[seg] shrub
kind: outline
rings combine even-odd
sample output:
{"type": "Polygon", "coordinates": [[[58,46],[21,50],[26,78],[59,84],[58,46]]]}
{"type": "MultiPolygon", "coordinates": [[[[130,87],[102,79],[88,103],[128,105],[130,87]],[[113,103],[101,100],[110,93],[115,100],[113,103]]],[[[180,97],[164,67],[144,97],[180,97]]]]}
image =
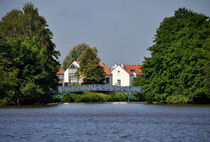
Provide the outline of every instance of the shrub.
{"type": "Polygon", "coordinates": [[[166,100],[166,103],[171,104],[185,104],[190,102],[190,100],[188,96],[178,95],[174,95],[172,96],[168,96],[166,100]]]}

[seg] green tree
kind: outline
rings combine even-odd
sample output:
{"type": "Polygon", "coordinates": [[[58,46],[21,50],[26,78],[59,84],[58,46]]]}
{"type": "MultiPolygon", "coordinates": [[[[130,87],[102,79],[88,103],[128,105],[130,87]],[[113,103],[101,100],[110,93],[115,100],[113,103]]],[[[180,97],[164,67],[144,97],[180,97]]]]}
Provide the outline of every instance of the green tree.
{"type": "Polygon", "coordinates": [[[97,56],[96,50],[89,47],[87,47],[87,48],[81,55],[79,59],[80,63],[80,68],[78,68],[76,73],[75,74],[77,77],[83,80],[83,84],[103,84],[105,79],[104,69],[99,64],[100,61],[98,57],[97,56]]]}
{"type": "Polygon", "coordinates": [[[210,24],[209,17],[204,15],[193,12],[184,8],[180,8],[175,12],[174,16],[166,18],[162,22],[156,32],[154,43],[155,44],[148,49],[151,53],[152,57],[148,58],[145,58],[142,69],[143,74],[139,80],[142,85],[142,90],[145,95],[146,101],[151,102],[155,101],[165,103],[167,99],[172,98],[179,98],[176,96],[180,96],[183,98],[188,98],[187,102],[194,103],[205,103],[209,102],[208,96],[205,91],[205,81],[207,77],[205,73],[205,68],[209,60],[206,55],[210,53],[206,46],[204,46],[210,34],[210,24]]]}
{"type": "MultiPolygon", "coordinates": [[[[76,45],[74,48],[73,47],[67,56],[65,58],[62,64],[62,69],[65,70],[75,61],[79,60],[80,55],[84,52],[87,47],[90,47],[88,44],[84,43],[76,45]]],[[[96,54],[98,53],[96,52],[98,52],[96,48],[94,47],[93,49],[96,54]]]]}
{"type": "Polygon", "coordinates": [[[9,102],[13,102],[14,104],[14,89],[17,82],[17,74],[19,69],[15,68],[13,65],[11,56],[10,47],[7,43],[6,45],[5,39],[2,38],[1,33],[0,35],[0,93],[1,91],[0,98],[0,104],[8,104],[9,102]]]}
{"type": "Polygon", "coordinates": [[[76,45],[74,48],[71,49],[71,50],[65,58],[62,64],[62,69],[65,70],[74,62],[72,61],[76,61],[78,60],[80,56],[87,47],[88,47],[90,46],[84,43],[81,44],[76,45]]]}
{"type": "Polygon", "coordinates": [[[55,91],[57,84],[58,79],[57,78],[56,73],[59,68],[59,64],[56,60],[60,54],[59,51],[55,51],[55,45],[52,41],[52,32],[47,28],[48,26],[44,17],[40,16],[37,8],[34,8],[33,4],[28,3],[23,7],[23,11],[17,10],[13,10],[3,17],[0,23],[0,36],[2,40],[1,49],[1,60],[6,61],[1,64],[2,73],[1,80],[3,80],[0,85],[4,95],[0,98],[4,104],[25,104],[46,103],[50,101],[53,90],[55,91]],[[6,77],[7,72],[11,74],[6,77]],[[9,88],[9,92],[8,89],[5,88],[9,88]]]}
{"type": "Polygon", "coordinates": [[[205,83],[205,93],[207,96],[208,100],[210,100],[210,36],[209,36],[204,46],[207,48],[208,52],[207,51],[206,56],[207,60],[208,58],[207,63],[205,67],[205,76],[206,74],[205,83]]]}

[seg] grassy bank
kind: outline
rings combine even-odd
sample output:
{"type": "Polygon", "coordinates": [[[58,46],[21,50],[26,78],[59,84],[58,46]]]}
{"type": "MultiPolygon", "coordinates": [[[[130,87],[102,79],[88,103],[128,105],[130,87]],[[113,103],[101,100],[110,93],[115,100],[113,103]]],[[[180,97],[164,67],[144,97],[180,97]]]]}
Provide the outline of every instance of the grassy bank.
{"type": "MultiPolygon", "coordinates": [[[[112,92],[81,92],[79,93],[69,93],[65,95],[64,96],[61,100],[63,102],[116,102],[127,101],[127,97],[122,93],[112,92]]],[[[130,99],[130,101],[143,101],[144,99],[141,95],[137,94],[134,94],[130,99]]]]}

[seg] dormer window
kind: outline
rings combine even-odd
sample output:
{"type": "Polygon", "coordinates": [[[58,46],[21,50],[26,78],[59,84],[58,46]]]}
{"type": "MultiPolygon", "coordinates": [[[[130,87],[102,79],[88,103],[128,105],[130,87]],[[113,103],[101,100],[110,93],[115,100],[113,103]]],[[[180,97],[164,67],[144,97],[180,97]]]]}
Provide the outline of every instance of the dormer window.
{"type": "Polygon", "coordinates": [[[131,68],[130,72],[133,73],[136,71],[132,69],[131,68]]]}
{"type": "Polygon", "coordinates": [[[74,69],[77,68],[73,65],[72,64],[70,68],[72,69],[74,69]]]}

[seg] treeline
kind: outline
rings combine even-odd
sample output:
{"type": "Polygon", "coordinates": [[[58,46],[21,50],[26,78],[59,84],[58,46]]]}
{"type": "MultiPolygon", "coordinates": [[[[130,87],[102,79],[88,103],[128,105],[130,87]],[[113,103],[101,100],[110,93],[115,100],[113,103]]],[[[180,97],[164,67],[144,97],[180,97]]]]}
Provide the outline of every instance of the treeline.
{"type": "Polygon", "coordinates": [[[48,103],[52,100],[53,92],[58,88],[56,88],[58,80],[56,74],[60,66],[56,60],[60,54],[59,52],[55,50],[55,45],[52,41],[53,34],[49,29],[45,18],[39,15],[38,9],[34,7],[32,3],[28,3],[24,5],[23,10],[13,10],[8,13],[1,19],[0,24],[0,104],[8,105],[29,104],[43,104],[48,103]]]}
{"type": "Polygon", "coordinates": [[[185,8],[181,8],[176,11],[175,12],[174,16],[165,18],[158,29],[157,29],[154,41],[154,45],[148,48],[149,51],[151,51],[151,58],[145,58],[142,69],[143,75],[138,77],[134,82],[134,85],[138,85],[142,86],[142,91],[144,95],[147,102],[170,103],[210,103],[210,18],[202,14],[199,14],[185,8]]]}

